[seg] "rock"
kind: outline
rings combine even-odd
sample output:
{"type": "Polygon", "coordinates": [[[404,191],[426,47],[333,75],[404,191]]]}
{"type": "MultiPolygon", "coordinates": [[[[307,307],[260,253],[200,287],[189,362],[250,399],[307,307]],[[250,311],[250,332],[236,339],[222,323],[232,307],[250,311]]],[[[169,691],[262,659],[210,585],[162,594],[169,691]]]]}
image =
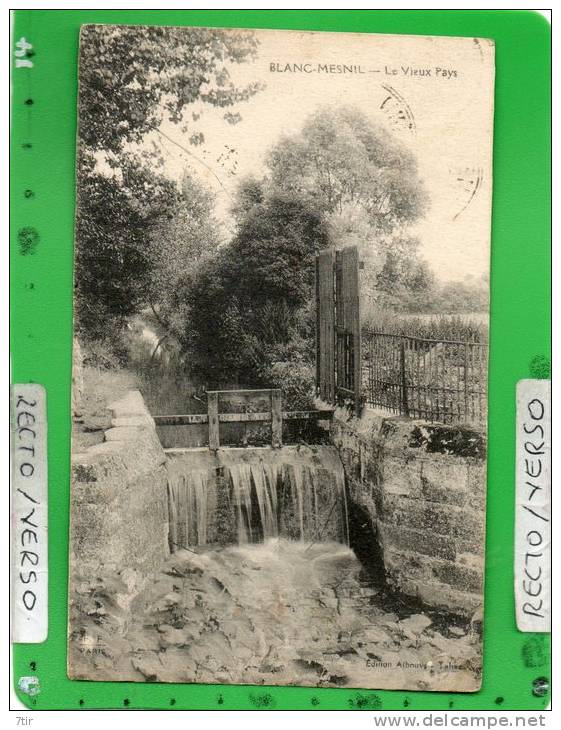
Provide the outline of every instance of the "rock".
{"type": "Polygon", "coordinates": [[[157,653],[155,652],[145,652],[139,657],[133,657],[131,661],[134,668],[142,674],[142,675],[147,681],[152,682],[161,681],[162,677],[161,676],[163,669],[157,653]]]}
{"type": "Polygon", "coordinates": [[[380,625],[394,627],[397,623],[399,619],[398,618],[397,614],[393,613],[388,613],[382,615],[379,620],[380,625]]]}
{"type": "Polygon", "coordinates": [[[94,414],[83,418],[82,420],[84,433],[93,433],[106,430],[111,427],[111,420],[109,414],[94,414]]]}
{"type": "Polygon", "coordinates": [[[73,342],[72,371],[72,413],[74,417],[81,416],[82,412],[83,392],[84,388],[83,377],[83,358],[81,348],[78,340],[74,337],[73,342]]]}
{"type": "Polygon", "coordinates": [[[428,617],[422,614],[413,614],[413,615],[401,622],[399,626],[408,638],[414,638],[420,635],[433,622],[428,617]]]}
{"type": "Polygon", "coordinates": [[[190,644],[199,637],[200,632],[194,628],[188,627],[184,627],[180,629],[169,627],[164,631],[160,631],[160,645],[164,648],[171,646],[184,646],[190,644]]]}
{"type": "Polygon", "coordinates": [[[462,629],[458,627],[454,626],[450,626],[448,630],[449,630],[449,632],[455,636],[462,637],[466,635],[466,632],[462,629]]]}
{"type": "Polygon", "coordinates": [[[482,625],[483,621],[483,607],[479,606],[474,613],[471,619],[470,623],[471,627],[475,630],[481,630],[482,625]]]}
{"type": "Polygon", "coordinates": [[[143,652],[141,656],[136,656],[132,658],[132,666],[144,676],[147,681],[156,682],[191,682],[195,680],[195,666],[187,661],[184,649],[169,648],[165,653],[149,652],[143,652]]]}

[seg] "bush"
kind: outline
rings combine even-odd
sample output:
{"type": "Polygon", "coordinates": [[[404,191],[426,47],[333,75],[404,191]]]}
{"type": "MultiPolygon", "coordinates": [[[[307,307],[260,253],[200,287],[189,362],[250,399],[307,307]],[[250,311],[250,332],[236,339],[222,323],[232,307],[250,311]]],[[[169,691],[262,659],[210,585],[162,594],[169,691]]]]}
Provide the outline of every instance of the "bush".
{"type": "Polygon", "coordinates": [[[315,382],[315,372],[312,366],[304,362],[285,362],[275,362],[270,368],[267,375],[268,387],[282,389],[283,410],[313,410],[314,406],[315,382]]]}
{"type": "Polygon", "coordinates": [[[212,383],[233,381],[265,386],[261,376],[274,362],[299,359],[300,350],[313,350],[313,331],[305,314],[309,302],[313,300],[315,260],[315,254],[328,244],[327,228],[319,214],[297,198],[284,194],[276,194],[250,209],[240,222],[233,241],[201,264],[187,294],[189,313],[185,337],[190,345],[190,360],[195,371],[212,383]]]}

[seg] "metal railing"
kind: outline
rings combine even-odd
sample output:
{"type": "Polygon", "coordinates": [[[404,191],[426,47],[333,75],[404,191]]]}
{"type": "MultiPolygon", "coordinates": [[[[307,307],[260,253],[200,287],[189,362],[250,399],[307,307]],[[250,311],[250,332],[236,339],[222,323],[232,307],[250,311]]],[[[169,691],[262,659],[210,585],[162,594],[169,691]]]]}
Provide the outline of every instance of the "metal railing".
{"type": "Polygon", "coordinates": [[[362,334],[362,391],[365,402],[373,406],[385,409],[393,413],[445,423],[466,422],[485,425],[487,416],[487,367],[488,347],[486,343],[447,340],[425,339],[365,330],[362,334]]]}

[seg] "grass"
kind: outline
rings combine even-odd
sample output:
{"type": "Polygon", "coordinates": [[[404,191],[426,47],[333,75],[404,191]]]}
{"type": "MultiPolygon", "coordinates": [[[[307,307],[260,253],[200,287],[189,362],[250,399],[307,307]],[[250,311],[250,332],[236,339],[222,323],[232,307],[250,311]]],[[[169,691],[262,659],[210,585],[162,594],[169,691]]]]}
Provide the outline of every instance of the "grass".
{"type": "Polygon", "coordinates": [[[363,319],[363,329],[381,333],[401,335],[423,339],[440,340],[450,340],[486,343],[488,339],[488,324],[481,317],[465,315],[405,316],[385,311],[372,313],[363,319]]]}

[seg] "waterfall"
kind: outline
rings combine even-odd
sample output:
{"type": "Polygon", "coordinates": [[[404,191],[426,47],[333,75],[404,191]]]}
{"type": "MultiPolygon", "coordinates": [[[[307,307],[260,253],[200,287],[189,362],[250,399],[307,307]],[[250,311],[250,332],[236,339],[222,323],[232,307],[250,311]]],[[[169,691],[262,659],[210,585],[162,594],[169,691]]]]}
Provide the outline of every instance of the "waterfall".
{"type": "Polygon", "coordinates": [[[171,550],[192,545],[203,545],[207,543],[208,508],[208,490],[213,487],[209,483],[207,471],[195,470],[180,476],[174,480],[168,480],[168,496],[171,550]]]}
{"type": "Polygon", "coordinates": [[[266,464],[261,461],[255,464],[229,464],[228,469],[236,510],[239,544],[258,541],[259,537],[266,539],[278,536],[277,507],[277,487],[279,475],[277,466],[273,464],[266,464]],[[257,504],[259,521],[255,527],[253,516],[255,511],[252,499],[254,493],[257,504]]]}
{"type": "Polygon", "coordinates": [[[341,461],[332,446],[271,449],[223,449],[214,454],[205,450],[168,449],[168,485],[170,540],[172,551],[184,547],[254,543],[278,537],[308,542],[337,541],[348,545],[348,524],[344,477],[341,461]]]}

